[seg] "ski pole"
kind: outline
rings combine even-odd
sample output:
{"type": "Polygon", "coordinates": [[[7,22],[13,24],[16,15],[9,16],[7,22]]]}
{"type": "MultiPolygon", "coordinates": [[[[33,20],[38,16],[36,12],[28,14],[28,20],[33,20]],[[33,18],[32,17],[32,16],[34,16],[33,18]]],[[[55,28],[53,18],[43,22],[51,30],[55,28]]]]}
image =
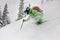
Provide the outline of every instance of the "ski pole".
{"type": "Polygon", "coordinates": [[[21,31],[24,21],[23,20],[20,28],[21,31]]]}

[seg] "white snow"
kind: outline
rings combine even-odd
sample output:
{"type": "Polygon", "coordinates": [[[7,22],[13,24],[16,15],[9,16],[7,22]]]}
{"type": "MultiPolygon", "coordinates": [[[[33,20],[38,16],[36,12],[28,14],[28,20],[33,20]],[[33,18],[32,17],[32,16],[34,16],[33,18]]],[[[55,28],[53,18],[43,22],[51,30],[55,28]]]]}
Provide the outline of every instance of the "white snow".
{"type": "MultiPolygon", "coordinates": [[[[33,19],[31,19],[23,24],[22,30],[20,32],[20,29],[22,22],[23,19],[20,20],[12,23],[0,29],[0,40],[60,40],[60,3],[59,5],[60,1],[60,0],[55,0],[54,2],[54,0],[51,2],[47,2],[39,6],[41,6],[41,7],[44,11],[44,19],[48,20],[49,21],[40,25],[36,25],[33,19]]],[[[39,5],[38,3],[37,5],[39,5]]],[[[33,2],[32,3],[33,5],[33,2]]]]}

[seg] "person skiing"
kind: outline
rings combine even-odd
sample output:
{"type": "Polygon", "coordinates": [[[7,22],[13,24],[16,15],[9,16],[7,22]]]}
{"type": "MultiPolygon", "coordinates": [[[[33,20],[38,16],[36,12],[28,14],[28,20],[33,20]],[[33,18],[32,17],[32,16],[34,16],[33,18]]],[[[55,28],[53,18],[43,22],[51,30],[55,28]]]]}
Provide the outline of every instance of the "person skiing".
{"type": "Polygon", "coordinates": [[[43,15],[41,10],[36,6],[37,7],[31,8],[27,7],[25,11],[23,12],[28,13],[26,14],[30,16],[25,20],[22,21],[26,21],[30,19],[30,17],[34,19],[35,19],[37,24],[42,24],[43,22],[43,18],[42,20],[43,15]]]}

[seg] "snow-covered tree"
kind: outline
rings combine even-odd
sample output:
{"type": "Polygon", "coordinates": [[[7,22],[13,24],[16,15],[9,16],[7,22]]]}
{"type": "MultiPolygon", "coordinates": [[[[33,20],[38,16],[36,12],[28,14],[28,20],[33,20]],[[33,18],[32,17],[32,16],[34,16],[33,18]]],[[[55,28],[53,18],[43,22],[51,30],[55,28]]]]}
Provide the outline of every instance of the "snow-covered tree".
{"type": "Polygon", "coordinates": [[[1,11],[1,5],[0,8],[0,20],[2,16],[1,11]]]}
{"type": "Polygon", "coordinates": [[[23,18],[23,14],[24,2],[23,1],[25,0],[20,0],[20,4],[19,9],[18,19],[16,20],[22,19],[23,18]]]}
{"type": "Polygon", "coordinates": [[[3,17],[2,15],[3,20],[3,24],[4,26],[8,24],[10,24],[10,20],[8,16],[9,13],[7,8],[8,8],[7,4],[6,2],[3,12],[3,17]]]}
{"type": "Polygon", "coordinates": [[[1,6],[0,7],[0,26],[1,28],[3,24],[2,17],[1,6]]]}

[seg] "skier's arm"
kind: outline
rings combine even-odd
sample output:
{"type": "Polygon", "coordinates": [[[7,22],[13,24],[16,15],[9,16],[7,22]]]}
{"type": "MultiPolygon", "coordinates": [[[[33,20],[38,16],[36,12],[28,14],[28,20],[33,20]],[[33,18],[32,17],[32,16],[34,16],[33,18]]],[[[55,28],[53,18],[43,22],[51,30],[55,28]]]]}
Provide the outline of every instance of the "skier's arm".
{"type": "Polygon", "coordinates": [[[27,19],[23,19],[24,22],[29,20],[30,19],[30,15],[27,19]]]}
{"type": "Polygon", "coordinates": [[[27,22],[30,18],[30,15],[27,19],[27,22]]]}

